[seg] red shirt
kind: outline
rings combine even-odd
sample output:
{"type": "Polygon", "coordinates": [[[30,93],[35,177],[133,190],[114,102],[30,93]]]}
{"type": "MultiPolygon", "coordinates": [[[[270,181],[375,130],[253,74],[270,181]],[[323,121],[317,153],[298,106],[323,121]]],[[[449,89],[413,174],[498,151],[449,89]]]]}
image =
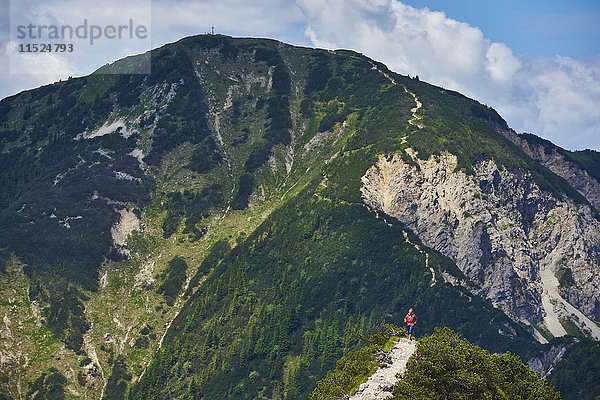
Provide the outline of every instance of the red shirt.
{"type": "Polygon", "coordinates": [[[407,314],[404,318],[404,322],[409,326],[414,326],[417,322],[418,318],[417,318],[416,314],[412,313],[414,314],[407,314]]]}

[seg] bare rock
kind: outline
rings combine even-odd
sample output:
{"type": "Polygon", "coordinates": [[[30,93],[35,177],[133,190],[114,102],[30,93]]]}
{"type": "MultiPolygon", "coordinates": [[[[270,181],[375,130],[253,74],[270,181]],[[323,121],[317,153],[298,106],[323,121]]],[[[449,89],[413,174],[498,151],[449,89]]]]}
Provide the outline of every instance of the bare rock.
{"type": "Polygon", "coordinates": [[[541,190],[529,173],[499,168],[492,160],[480,162],[474,166],[475,173],[471,175],[457,169],[457,157],[447,152],[423,161],[409,148],[405,154],[388,157],[381,156],[378,161],[362,178],[362,196],[365,203],[376,212],[383,212],[398,219],[419,236],[425,244],[451,258],[464,273],[481,287],[485,296],[509,315],[526,323],[544,323],[553,336],[563,336],[567,333],[561,321],[568,318],[590,336],[600,340],[600,329],[594,321],[600,318],[600,222],[594,218],[592,208],[541,190]],[[572,274],[572,281],[567,288],[557,280],[557,275],[561,269],[572,274]]]}

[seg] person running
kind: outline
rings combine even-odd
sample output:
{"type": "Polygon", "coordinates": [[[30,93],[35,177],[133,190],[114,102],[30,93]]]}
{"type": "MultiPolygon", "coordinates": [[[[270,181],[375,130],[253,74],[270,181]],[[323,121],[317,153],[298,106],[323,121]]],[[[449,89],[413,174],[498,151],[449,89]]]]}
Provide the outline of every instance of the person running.
{"type": "Polygon", "coordinates": [[[408,312],[404,318],[404,322],[407,324],[408,332],[408,337],[409,341],[412,341],[414,327],[417,323],[418,319],[417,315],[413,313],[413,309],[411,307],[408,311],[408,312]]]}

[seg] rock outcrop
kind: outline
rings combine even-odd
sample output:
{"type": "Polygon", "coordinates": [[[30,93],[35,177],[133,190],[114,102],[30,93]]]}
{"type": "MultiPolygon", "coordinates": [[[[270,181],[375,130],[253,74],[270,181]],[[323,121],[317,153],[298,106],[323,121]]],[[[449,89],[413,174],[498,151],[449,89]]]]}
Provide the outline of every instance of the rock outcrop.
{"type": "Polygon", "coordinates": [[[539,373],[544,378],[548,378],[551,374],[556,366],[562,359],[573,343],[561,343],[553,345],[548,349],[539,355],[529,360],[527,363],[529,367],[539,373]]]}
{"type": "Polygon", "coordinates": [[[414,151],[409,149],[403,154],[397,154],[390,157],[380,156],[378,162],[366,172],[362,179],[362,196],[368,207],[395,217],[416,233],[426,245],[453,259],[461,270],[474,282],[481,286],[486,296],[498,307],[516,319],[533,326],[542,323],[553,336],[567,335],[565,320],[571,321],[590,336],[600,339],[600,328],[591,319],[600,320],[600,223],[594,218],[592,208],[542,191],[529,173],[501,168],[492,160],[476,163],[472,176],[457,169],[457,157],[447,152],[425,160],[419,159],[414,151]]]}
{"type": "Polygon", "coordinates": [[[531,143],[521,136],[512,131],[502,131],[501,133],[524,151],[527,155],[543,164],[547,168],[557,175],[568,181],[570,185],[580,193],[598,210],[600,210],[600,183],[585,170],[570,160],[562,153],[558,147],[548,142],[546,145],[531,143]]]}

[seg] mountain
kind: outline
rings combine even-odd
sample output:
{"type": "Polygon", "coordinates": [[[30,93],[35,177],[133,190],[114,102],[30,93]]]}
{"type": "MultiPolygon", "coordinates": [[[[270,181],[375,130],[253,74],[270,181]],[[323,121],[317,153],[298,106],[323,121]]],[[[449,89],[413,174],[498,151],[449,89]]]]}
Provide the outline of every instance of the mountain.
{"type": "Polygon", "coordinates": [[[407,308],[413,305],[420,316],[419,334],[431,333],[436,326],[449,326],[473,342],[493,352],[513,351],[547,376],[599,338],[600,301],[598,191],[600,155],[594,151],[569,152],[533,136],[515,134],[494,110],[455,92],[391,72],[384,65],[352,51],[300,48],[265,39],[236,39],[216,34],[186,38],[152,51],[152,74],[117,74],[140,61],[138,55],[119,60],[90,75],[24,92],[0,101],[0,289],[1,295],[0,387],[6,398],[60,393],[69,398],[307,398],[321,377],[381,323],[400,323],[407,308]]]}

